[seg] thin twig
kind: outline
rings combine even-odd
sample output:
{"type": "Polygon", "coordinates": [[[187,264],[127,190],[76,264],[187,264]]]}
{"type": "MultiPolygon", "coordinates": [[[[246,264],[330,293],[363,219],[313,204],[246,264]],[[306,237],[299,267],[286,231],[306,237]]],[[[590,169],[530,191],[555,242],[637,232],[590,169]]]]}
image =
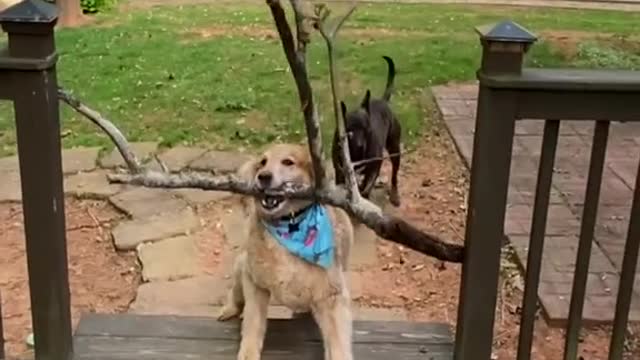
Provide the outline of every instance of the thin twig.
{"type": "Polygon", "coordinates": [[[126,138],[114,124],[105,118],[98,112],[90,108],[68,92],[61,88],[58,88],[58,98],[77,111],[77,112],[86,117],[99,127],[109,136],[116,146],[121,155],[125,161],[130,172],[135,173],[139,173],[143,171],[143,167],[141,166],[140,162],[132,151],[126,138]]]}
{"type": "Polygon", "coordinates": [[[7,221],[11,220],[16,217],[23,214],[22,208],[20,207],[19,209],[15,210],[11,210],[7,219],[4,220],[7,221]]]}
{"type": "Polygon", "coordinates": [[[80,230],[89,229],[99,229],[100,227],[99,225],[91,224],[79,224],[81,225],[70,226],[66,228],[67,233],[68,232],[71,232],[80,230]]]}
{"type": "Polygon", "coordinates": [[[455,228],[454,224],[450,221],[448,221],[449,226],[452,231],[458,239],[464,239],[464,238],[459,231],[455,228]]]}
{"type": "Polygon", "coordinates": [[[354,162],[352,164],[354,168],[363,165],[373,162],[374,162],[382,160],[389,159],[414,152],[417,149],[411,149],[413,150],[402,151],[402,152],[385,155],[379,157],[375,157],[369,158],[354,162]]]}
{"type": "Polygon", "coordinates": [[[337,73],[334,46],[337,34],[342,26],[355,10],[356,6],[353,3],[349,10],[341,17],[337,21],[335,26],[331,29],[327,29],[327,22],[330,12],[326,6],[320,5],[316,7],[316,15],[318,19],[315,24],[325,41],[327,48],[329,60],[330,80],[332,94],[334,115],[337,136],[340,149],[341,165],[344,176],[349,198],[355,201],[359,199],[360,195],[357,178],[352,165],[346,132],[346,125],[340,114],[339,96],[337,86],[337,73]]]}
{"type": "MultiPolygon", "coordinates": [[[[291,5],[294,11],[296,23],[296,35],[297,45],[296,50],[298,54],[306,54],[306,48],[310,41],[310,34],[306,25],[306,23],[308,20],[305,14],[305,1],[301,0],[290,0],[291,5]]],[[[303,56],[303,61],[307,62],[306,60],[303,56]]]]}
{"type": "Polygon", "coordinates": [[[160,158],[157,154],[154,154],[154,158],[161,169],[163,173],[164,171],[165,173],[170,172],[169,168],[167,166],[160,158]]]}
{"type": "Polygon", "coordinates": [[[89,207],[86,207],[86,211],[87,213],[94,223],[97,228],[101,236],[102,235],[104,234],[104,232],[102,224],[93,213],[89,207]]]}

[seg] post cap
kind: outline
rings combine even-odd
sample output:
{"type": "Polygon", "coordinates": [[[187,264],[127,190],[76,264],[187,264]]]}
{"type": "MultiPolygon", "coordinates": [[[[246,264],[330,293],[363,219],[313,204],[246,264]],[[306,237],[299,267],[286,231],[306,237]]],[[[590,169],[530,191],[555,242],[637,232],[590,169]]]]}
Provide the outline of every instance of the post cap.
{"type": "Polygon", "coordinates": [[[477,27],[476,31],[480,36],[482,41],[494,42],[531,44],[537,41],[537,37],[525,28],[518,24],[510,20],[506,20],[501,22],[477,27]]]}
{"type": "Polygon", "coordinates": [[[58,17],[58,11],[56,5],[40,0],[24,0],[11,6],[0,13],[0,24],[17,23],[43,24],[55,22],[58,17]]]}

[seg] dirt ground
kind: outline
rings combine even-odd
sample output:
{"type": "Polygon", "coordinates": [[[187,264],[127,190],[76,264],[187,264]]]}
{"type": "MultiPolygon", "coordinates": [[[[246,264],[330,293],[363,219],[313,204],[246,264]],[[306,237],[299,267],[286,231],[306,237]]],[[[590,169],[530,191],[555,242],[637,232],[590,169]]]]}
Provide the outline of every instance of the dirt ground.
{"type": "MultiPolygon", "coordinates": [[[[111,313],[125,311],[134,297],[139,281],[139,274],[134,253],[116,253],[108,229],[119,216],[117,212],[104,202],[66,199],[67,242],[73,323],[75,327],[80,314],[90,312],[111,313]]],[[[31,330],[30,306],[22,212],[21,204],[0,204],[0,286],[7,355],[16,356],[23,355],[29,351],[24,343],[31,330]]]]}
{"type": "Polygon", "coordinates": [[[578,53],[580,44],[586,41],[589,41],[606,44],[612,48],[635,52],[640,51],[640,37],[635,35],[631,36],[622,36],[610,33],[592,33],[584,31],[561,31],[556,30],[552,31],[545,31],[541,32],[540,37],[552,45],[554,50],[558,51],[565,59],[569,60],[575,58],[578,53]]]}

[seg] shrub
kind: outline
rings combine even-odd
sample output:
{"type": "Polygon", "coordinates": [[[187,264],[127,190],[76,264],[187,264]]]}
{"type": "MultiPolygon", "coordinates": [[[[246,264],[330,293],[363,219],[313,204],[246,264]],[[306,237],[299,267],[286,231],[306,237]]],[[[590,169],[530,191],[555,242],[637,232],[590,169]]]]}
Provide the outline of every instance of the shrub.
{"type": "Polygon", "coordinates": [[[640,68],[640,55],[635,54],[631,51],[626,51],[591,42],[587,42],[579,45],[578,50],[578,65],[582,66],[600,68],[628,69],[635,70],[640,68]]]}
{"type": "Polygon", "coordinates": [[[81,0],[81,6],[84,13],[88,13],[92,14],[100,12],[106,10],[110,8],[115,4],[115,0],[81,0]]]}
{"type": "MultiPolygon", "coordinates": [[[[80,3],[83,13],[88,14],[94,14],[106,10],[110,8],[115,4],[117,0],[80,0],[80,3]]],[[[56,0],[44,0],[51,3],[55,3],[56,0]]]]}

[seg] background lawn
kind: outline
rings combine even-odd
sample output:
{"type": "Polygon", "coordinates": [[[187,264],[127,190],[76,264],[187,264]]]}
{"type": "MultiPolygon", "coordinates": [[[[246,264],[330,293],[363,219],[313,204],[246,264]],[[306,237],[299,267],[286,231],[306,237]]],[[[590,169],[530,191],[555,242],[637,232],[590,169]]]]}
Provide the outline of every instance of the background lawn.
{"type": "MultiPolygon", "coordinates": [[[[295,89],[266,5],[254,4],[167,7],[109,12],[98,16],[93,24],[81,28],[58,31],[57,41],[61,58],[58,66],[60,83],[117,124],[131,140],[159,141],[166,146],[177,144],[207,144],[219,148],[253,147],[280,140],[299,141],[304,135],[295,89]]],[[[355,106],[368,87],[377,95],[383,91],[387,68],[381,56],[390,54],[397,64],[396,92],[392,99],[405,131],[405,144],[414,144],[420,133],[430,129],[428,86],[458,80],[472,80],[479,63],[480,49],[474,27],[510,17],[540,35],[541,41],[533,47],[528,60],[531,66],[567,66],[640,68],[640,39],[633,32],[640,23],[640,14],[618,12],[440,5],[396,5],[373,4],[360,6],[342,33],[339,49],[340,84],[347,103],[355,106]]],[[[324,118],[325,140],[329,139],[334,124],[331,116],[325,47],[317,35],[309,49],[309,69],[324,118]]],[[[90,123],[63,106],[64,146],[111,146],[109,140],[90,123]]],[[[11,108],[4,102],[0,107],[0,155],[15,153],[15,135],[11,108]]]]}

